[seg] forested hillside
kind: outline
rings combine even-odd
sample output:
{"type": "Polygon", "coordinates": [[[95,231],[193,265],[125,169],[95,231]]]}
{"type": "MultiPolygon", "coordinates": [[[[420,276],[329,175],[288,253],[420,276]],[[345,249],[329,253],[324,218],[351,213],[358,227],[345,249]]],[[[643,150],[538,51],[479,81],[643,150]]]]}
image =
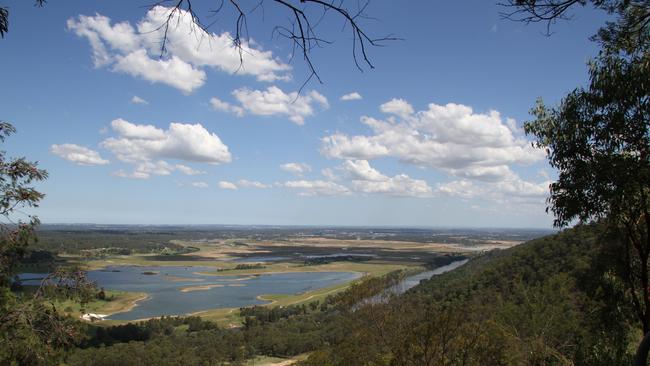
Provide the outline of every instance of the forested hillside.
{"type": "Polygon", "coordinates": [[[349,364],[351,359],[356,364],[435,365],[535,364],[618,365],[630,364],[632,357],[630,353],[636,346],[641,334],[631,309],[627,308],[622,286],[606,268],[615,268],[617,256],[610,248],[602,226],[592,225],[579,227],[529,242],[512,249],[487,253],[455,271],[425,281],[405,296],[388,304],[366,307],[349,318],[350,335],[342,344],[314,353],[308,364],[349,364]]]}
{"type": "Polygon", "coordinates": [[[246,324],[240,329],[220,329],[198,320],[164,320],[90,331],[88,339],[67,354],[68,364],[140,364],[145,363],[168,364],[238,364],[255,355],[287,357],[310,352],[306,365],[501,365],[522,364],[545,365],[628,365],[641,334],[621,289],[609,270],[616,262],[616,253],[610,252],[603,226],[589,225],[567,230],[563,233],[538,239],[508,250],[489,252],[472,260],[464,267],[424,282],[406,294],[388,302],[356,308],[353,301],[364,288],[359,286],[319,304],[315,303],[274,310],[261,307],[241,310],[246,324]]]}

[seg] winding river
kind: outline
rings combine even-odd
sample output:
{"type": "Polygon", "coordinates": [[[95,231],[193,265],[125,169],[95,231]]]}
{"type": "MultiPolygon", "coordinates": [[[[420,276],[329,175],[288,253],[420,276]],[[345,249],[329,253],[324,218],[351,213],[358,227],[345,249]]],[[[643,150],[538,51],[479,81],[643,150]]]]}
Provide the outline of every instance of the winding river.
{"type": "Polygon", "coordinates": [[[412,276],[407,277],[395,285],[389,287],[382,292],[374,296],[364,299],[353,307],[357,309],[363,305],[380,303],[388,301],[393,296],[400,295],[419,284],[422,280],[429,279],[434,276],[442,274],[453,270],[467,263],[467,258],[462,260],[459,260],[432,270],[422,272],[412,276]]]}

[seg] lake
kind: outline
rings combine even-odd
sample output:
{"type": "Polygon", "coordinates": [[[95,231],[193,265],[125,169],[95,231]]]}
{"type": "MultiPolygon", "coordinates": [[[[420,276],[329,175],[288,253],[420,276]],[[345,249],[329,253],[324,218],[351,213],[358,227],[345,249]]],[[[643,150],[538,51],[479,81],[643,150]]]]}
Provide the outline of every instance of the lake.
{"type": "MultiPolygon", "coordinates": [[[[132,320],[170,315],[183,315],[210,309],[220,308],[241,307],[269,303],[257,298],[261,294],[298,294],[347,282],[361,277],[361,273],[353,272],[293,272],[256,275],[232,275],[216,276],[199,273],[213,271],[215,268],[195,266],[110,266],[100,270],[94,270],[87,273],[89,279],[96,282],[98,286],[107,289],[134,292],[146,292],[150,298],[139,302],[131,311],[113,314],[106,319],[125,320],[132,320]],[[205,289],[200,289],[196,286],[205,286],[205,289]]],[[[44,275],[31,273],[22,273],[20,279],[34,279],[44,275]]],[[[40,284],[39,280],[25,280],[23,284],[40,284]]]]}

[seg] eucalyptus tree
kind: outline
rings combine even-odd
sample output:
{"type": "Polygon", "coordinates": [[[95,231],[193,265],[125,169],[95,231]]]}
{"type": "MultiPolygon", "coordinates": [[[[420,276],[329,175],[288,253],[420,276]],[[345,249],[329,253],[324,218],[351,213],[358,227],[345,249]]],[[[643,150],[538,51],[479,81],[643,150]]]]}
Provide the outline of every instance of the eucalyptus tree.
{"type": "MultiPolygon", "coordinates": [[[[95,292],[94,284],[87,281],[84,272],[74,267],[57,269],[43,279],[42,283],[31,292],[15,292],[12,288],[19,266],[31,243],[36,240],[35,229],[39,222],[38,217],[22,212],[26,209],[36,207],[45,195],[32,186],[36,182],[45,180],[49,174],[35,163],[24,158],[7,158],[5,151],[0,151],[0,346],[0,364],[36,365],[45,364],[58,364],[58,358],[66,348],[73,345],[82,335],[79,322],[60,313],[55,305],[57,299],[72,298],[80,301],[82,305],[90,300],[95,292]]],[[[11,124],[0,121],[0,143],[16,131],[11,124]]]]}
{"type": "Polygon", "coordinates": [[[625,285],[627,295],[643,332],[646,336],[639,349],[638,361],[645,365],[650,339],[650,187],[650,56],[647,43],[638,42],[621,50],[617,44],[605,45],[599,57],[589,64],[590,81],[588,86],[575,89],[562,100],[559,106],[549,108],[540,100],[532,110],[535,120],[525,123],[525,132],[536,137],[535,146],[545,149],[550,165],[558,170],[558,179],[550,185],[549,210],[555,215],[555,226],[562,227],[577,222],[606,220],[621,242],[623,267],[619,274],[625,285]]]}

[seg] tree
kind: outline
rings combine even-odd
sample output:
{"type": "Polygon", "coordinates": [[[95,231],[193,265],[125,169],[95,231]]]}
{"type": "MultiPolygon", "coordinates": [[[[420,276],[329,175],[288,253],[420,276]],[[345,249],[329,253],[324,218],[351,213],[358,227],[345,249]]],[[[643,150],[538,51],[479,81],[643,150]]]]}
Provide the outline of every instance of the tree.
{"type": "MultiPolygon", "coordinates": [[[[34,238],[34,228],[40,222],[36,216],[27,216],[28,222],[19,221],[15,223],[13,215],[18,208],[25,207],[37,207],[39,201],[45,196],[29,185],[35,181],[41,181],[47,178],[47,171],[37,168],[36,163],[30,162],[24,158],[8,159],[3,151],[0,151],[0,214],[5,220],[0,226],[0,286],[5,287],[9,285],[17,264],[22,258],[28,245],[34,238]]],[[[15,132],[15,128],[8,123],[0,121],[0,142],[4,142],[5,138],[15,132]]]]}
{"type": "MultiPolygon", "coordinates": [[[[647,44],[637,44],[627,50],[612,52],[617,46],[603,49],[599,57],[589,64],[590,82],[588,88],[577,88],[563,99],[558,107],[548,107],[540,100],[531,112],[536,119],[525,124],[525,131],[536,138],[535,146],[546,150],[550,165],[558,170],[558,180],[550,185],[549,210],[554,213],[556,227],[568,226],[576,221],[584,222],[606,220],[621,239],[625,265],[620,276],[625,281],[628,295],[644,334],[650,335],[650,214],[650,58],[647,44]]],[[[645,365],[646,351],[642,361],[645,365]]]]}
{"type": "MultiPolygon", "coordinates": [[[[31,186],[32,182],[41,181],[47,178],[47,171],[38,168],[36,163],[28,161],[24,158],[7,158],[5,152],[0,151],[0,214],[4,219],[0,224],[0,345],[0,364],[9,364],[32,365],[56,363],[55,356],[81,336],[78,321],[59,314],[52,300],[63,298],[75,298],[83,303],[89,301],[89,294],[93,293],[94,285],[86,280],[84,272],[76,268],[61,268],[47,276],[31,296],[27,293],[17,294],[11,290],[14,277],[30,243],[35,240],[35,228],[39,222],[38,217],[22,214],[21,209],[25,207],[36,207],[44,195],[31,186]],[[27,220],[23,221],[18,215],[26,216],[27,220]]],[[[14,126],[0,121],[0,142],[4,142],[5,138],[15,132],[14,126]]]]}

